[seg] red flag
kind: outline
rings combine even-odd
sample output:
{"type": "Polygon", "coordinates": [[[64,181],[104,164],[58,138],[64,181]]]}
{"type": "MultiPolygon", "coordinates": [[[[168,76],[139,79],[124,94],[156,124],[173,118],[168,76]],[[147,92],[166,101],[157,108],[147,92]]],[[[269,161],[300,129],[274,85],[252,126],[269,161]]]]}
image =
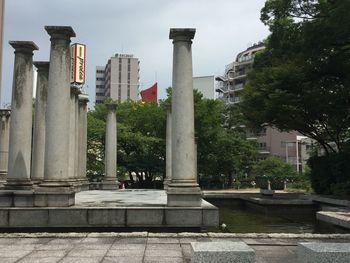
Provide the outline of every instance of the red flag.
{"type": "Polygon", "coordinates": [[[141,91],[140,93],[143,101],[152,102],[157,102],[157,81],[153,86],[147,89],[141,91]]]}

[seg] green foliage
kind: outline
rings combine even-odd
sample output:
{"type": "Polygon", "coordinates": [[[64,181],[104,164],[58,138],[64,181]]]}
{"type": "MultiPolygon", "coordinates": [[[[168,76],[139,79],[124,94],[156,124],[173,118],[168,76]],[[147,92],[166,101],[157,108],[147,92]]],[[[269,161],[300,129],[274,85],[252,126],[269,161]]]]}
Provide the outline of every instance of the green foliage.
{"type": "Polygon", "coordinates": [[[350,196],[350,187],[349,189],[350,181],[350,153],[338,153],[336,154],[332,154],[325,156],[315,156],[310,158],[308,162],[311,168],[310,177],[313,189],[316,193],[321,194],[332,194],[337,195],[350,196]]]}
{"type": "Polygon", "coordinates": [[[267,0],[261,12],[261,19],[270,29],[271,33],[266,42],[266,50],[255,57],[255,62],[246,87],[243,103],[243,112],[250,122],[256,126],[269,125],[284,131],[297,130],[302,134],[316,140],[323,148],[326,153],[344,151],[346,142],[349,137],[350,113],[350,1],[343,0],[335,1],[311,0],[267,0]]]}
{"type": "MultiPolygon", "coordinates": [[[[213,182],[219,188],[232,185],[234,179],[249,171],[258,153],[256,143],[245,139],[243,132],[234,129],[232,119],[238,114],[218,100],[203,99],[202,93],[194,90],[195,126],[195,135],[197,143],[198,159],[198,171],[200,182],[207,187],[214,187],[213,182]]],[[[117,109],[118,177],[125,177],[126,173],[132,180],[131,173],[135,173],[138,179],[139,187],[152,187],[155,178],[165,177],[165,159],[166,105],[171,104],[171,91],[169,87],[167,99],[159,104],[155,103],[127,101],[119,104],[117,109]]],[[[88,173],[91,178],[99,178],[103,176],[103,170],[106,109],[105,105],[97,105],[94,111],[89,112],[88,117],[88,173]]]]}
{"type": "Polygon", "coordinates": [[[297,176],[297,172],[295,170],[291,165],[284,162],[284,161],[277,157],[270,157],[268,158],[260,161],[255,165],[253,167],[253,172],[255,175],[271,177],[275,178],[282,179],[292,178],[297,176]]]}
{"type": "Polygon", "coordinates": [[[271,157],[257,163],[253,168],[252,172],[256,177],[257,185],[261,188],[267,188],[267,181],[270,180],[272,189],[278,190],[283,188],[284,181],[289,180],[293,180],[297,177],[297,173],[291,165],[286,163],[278,157],[271,157]]]}

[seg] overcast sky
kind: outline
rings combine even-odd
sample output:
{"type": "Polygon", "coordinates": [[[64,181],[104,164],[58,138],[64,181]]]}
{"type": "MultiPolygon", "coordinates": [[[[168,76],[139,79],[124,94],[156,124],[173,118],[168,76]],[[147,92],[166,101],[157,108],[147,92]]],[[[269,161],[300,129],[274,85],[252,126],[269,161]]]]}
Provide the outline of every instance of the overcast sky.
{"type": "Polygon", "coordinates": [[[105,65],[108,59],[116,53],[123,53],[132,54],[140,59],[140,78],[141,90],[153,85],[157,77],[160,98],[165,97],[165,89],[171,85],[172,76],[172,42],[168,39],[169,28],[178,27],[193,27],[197,29],[193,44],[193,76],[217,75],[222,74],[226,64],[231,63],[237,54],[252,44],[262,40],[268,35],[268,29],[259,21],[260,11],[266,0],[132,0],[6,0],[5,15],[2,93],[2,105],[10,102],[12,85],[14,56],[13,50],[8,44],[9,40],[32,40],[38,45],[40,50],[35,52],[34,60],[48,60],[50,43],[48,34],[44,30],[44,25],[67,25],[72,26],[76,33],[77,37],[72,39],[72,43],[77,42],[87,44],[87,82],[84,89],[90,94],[90,101],[95,101],[95,66],[100,65],[105,65]]]}

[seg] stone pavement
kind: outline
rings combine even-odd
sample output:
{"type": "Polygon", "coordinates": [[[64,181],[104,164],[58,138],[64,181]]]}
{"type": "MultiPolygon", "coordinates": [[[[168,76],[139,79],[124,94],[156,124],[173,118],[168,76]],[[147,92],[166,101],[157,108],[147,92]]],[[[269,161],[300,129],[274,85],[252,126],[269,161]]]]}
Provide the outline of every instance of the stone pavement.
{"type": "Polygon", "coordinates": [[[317,234],[247,234],[203,233],[159,233],[136,232],[132,233],[40,233],[22,234],[18,233],[10,234],[0,234],[0,263],[17,262],[31,262],[46,263],[57,262],[64,263],[71,262],[77,263],[81,262],[88,263],[102,262],[106,263],[113,262],[128,263],[155,262],[169,262],[174,263],[181,262],[183,263],[190,262],[190,242],[199,241],[219,241],[221,240],[244,241],[254,249],[256,253],[256,262],[263,263],[273,263],[278,262],[289,263],[296,262],[296,246],[297,242],[309,242],[313,241],[326,242],[350,242],[350,234],[344,234],[325,235],[317,234]]]}

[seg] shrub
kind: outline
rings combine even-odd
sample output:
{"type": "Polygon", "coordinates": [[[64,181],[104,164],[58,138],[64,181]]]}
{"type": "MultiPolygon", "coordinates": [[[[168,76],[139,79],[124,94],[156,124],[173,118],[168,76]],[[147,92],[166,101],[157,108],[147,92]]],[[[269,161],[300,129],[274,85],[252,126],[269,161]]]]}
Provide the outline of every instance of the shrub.
{"type": "Polygon", "coordinates": [[[311,169],[310,174],[310,178],[313,189],[318,194],[350,195],[350,154],[346,153],[337,153],[324,156],[315,156],[310,158],[308,162],[311,169]]]}
{"type": "Polygon", "coordinates": [[[297,173],[291,165],[286,163],[279,158],[275,157],[271,157],[257,163],[257,164],[253,166],[253,170],[252,171],[254,175],[255,173],[257,186],[263,189],[266,189],[268,184],[267,181],[269,180],[271,183],[271,188],[275,190],[282,190],[284,185],[284,180],[293,180],[297,177],[297,173]]]}

